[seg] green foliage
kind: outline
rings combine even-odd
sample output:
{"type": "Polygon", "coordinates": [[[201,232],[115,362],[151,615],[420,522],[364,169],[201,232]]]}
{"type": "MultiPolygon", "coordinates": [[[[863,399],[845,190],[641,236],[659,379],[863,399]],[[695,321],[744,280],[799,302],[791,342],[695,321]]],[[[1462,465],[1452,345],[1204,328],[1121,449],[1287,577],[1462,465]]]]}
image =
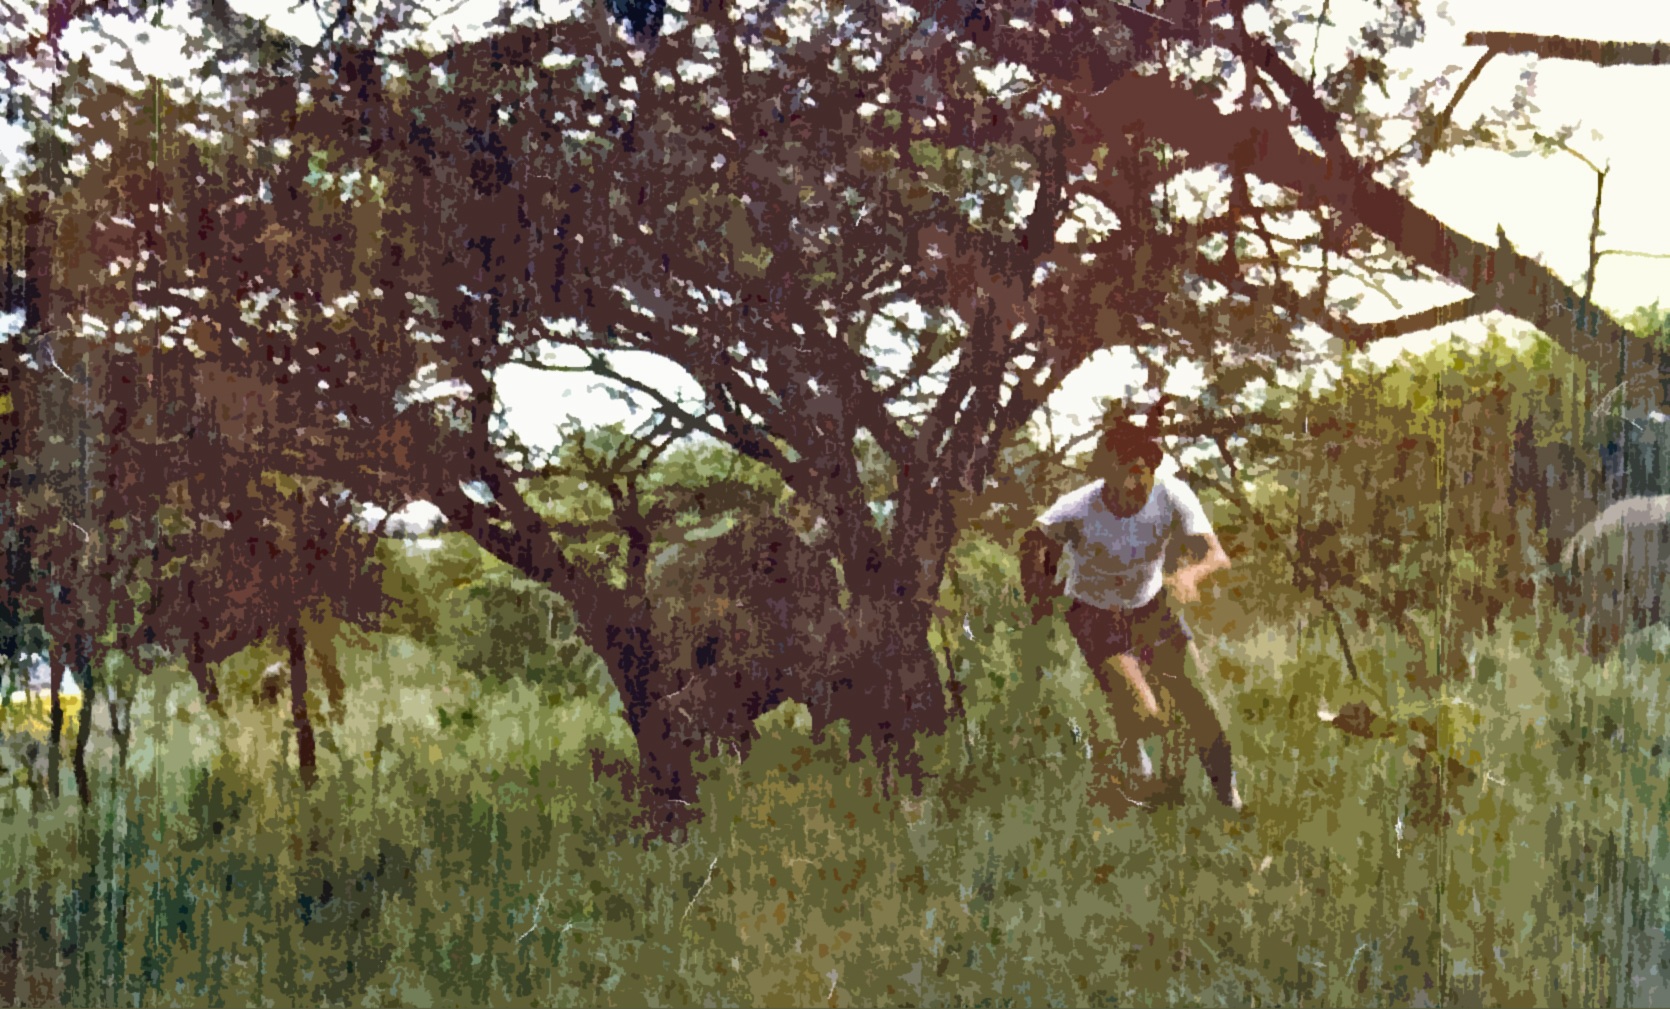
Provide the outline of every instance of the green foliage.
{"type": "Polygon", "coordinates": [[[670,446],[651,464],[638,469],[634,460],[646,447],[617,426],[592,429],[574,428],[539,475],[526,481],[525,500],[541,514],[567,531],[563,548],[568,558],[587,568],[605,572],[612,585],[624,585],[627,541],[615,519],[616,501],[632,500],[644,525],[652,528],[657,553],[651,565],[676,564],[687,553],[699,553],[702,548],[680,549],[719,537],[743,516],[769,513],[789,496],[777,471],[703,439],[670,446]]]}
{"type": "MultiPolygon", "coordinates": [[[[1194,467],[1194,479],[1221,518],[1216,527],[1238,564],[1225,581],[1236,601],[1234,622],[1250,624],[1322,619],[1331,605],[1362,630],[1389,625],[1437,660],[1440,647],[1455,657],[1471,637],[1529,613],[1536,585],[1547,578],[1547,534],[1538,506],[1550,495],[1581,493],[1548,486],[1549,465],[1593,464],[1593,454],[1570,446],[1583,445],[1587,371],[1542,336],[1518,343],[1494,335],[1478,347],[1453,342],[1387,369],[1350,369],[1329,389],[1274,390],[1265,408],[1283,419],[1232,447],[1233,473],[1221,459],[1194,467]]],[[[1556,508],[1576,510],[1569,499],[1556,508]]]]}
{"type": "Polygon", "coordinates": [[[456,668],[500,680],[519,679],[560,697],[580,696],[606,689],[609,683],[600,661],[578,638],[571,609],[559,597],[482,551],[467,534],[450,533],[415,541],[385,540],[377,548],[390,608],[382,623],[383,632],[410,637],[441,655],[456,668]]]}
{"type": "Polygon", "coordinates": [[[1212,641],[1209,684],[1236,711],[1230,725],[1252,816],[1225,816],[1195,771],[1179,803],[1115,820],[1094,796],[1102,765],[1074,734],[1097,701],[1081,660],[1048,629],[1020,628],[1001,551],[975,540],[960,550],[956,587],[977,640],[954,628],[950,648],[970,669],[971,744],[960,731],[921,741],[932,777],[920,797],[892,790],[833,733],[814,744],[804,712],[792,703],[767,716],[747,762],[721,755],[704,765],[706,817],[687,844],[643,846],[612,776],[592,778],[590,748],[611,760],[633,752],[621,723],[593,698],[553,703],[529,686],[470,677],[409,638],[377,635],[344,650],[348,697],[311,794],[299,788],[285,715],[230,694],[224,731],[201,719],[188,678],[165,670],[143,685],[131,770],[99,772],[96,806],[80,816],[43,808],[0,817],[0,947],[65,1004],[928,1004],[1221,1005],[1642,1002],[1670,961],[1655,925],[1670,909],[1650,881],[1669,869],[1670,691],[1663,642],[1642,639],[1630,661],[1593,665],[1542,652],[1535,628],[1501,628],[1475,656],[1476,677],[1441,699],[1410,696],[1401,715],[1427,714],[1468,773],[1436,773],[1402,739],[1354,740],[1317,720],[1315,703],[1341,689],[1339,658],[1301,636],[1212,641]],[[1018,669],[991,688],[1003,652],[1018,669]]]}

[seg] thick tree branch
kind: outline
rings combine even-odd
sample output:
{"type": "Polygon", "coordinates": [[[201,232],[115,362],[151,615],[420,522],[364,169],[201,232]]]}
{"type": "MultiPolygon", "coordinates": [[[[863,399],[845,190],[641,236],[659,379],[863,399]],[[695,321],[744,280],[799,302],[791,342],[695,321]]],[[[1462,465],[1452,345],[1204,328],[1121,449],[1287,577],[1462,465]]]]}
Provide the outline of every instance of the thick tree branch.
{"type": "Polygon", "coordinates": [[[1110,123],[1137,121],[1174,147],[1187,152],[1192,165],[1241,164],[1243,143],[1258,151],[1250,170],[1265,180],[1303,194],[1309,200],[1345,210],[1421,266],[1476,293],[1472,312],[1503,311],[1555,336],[1578,356],[1599,361],[1620,324],[1602,313],[1593,333],[1560,318],[1577,312],[1582,296],[1545,266],[1516,252],[1500,231],[1495,249],[1453,230],[1404,195],[1370,177],[1360,162],[1340,163],[1299,148],[1282,117],[1262,110],[1222,113],[1214,103],[1168,81],[1132,76],[1085,102],[1110,123]]]}
{"type": "Polygon", "coordinates": [[[1486,46],[1492,51],[1509,55],[1530,54],[1546,59],[1558,59],[1592,63],[1603,67],[1630,65],[1657,66],[1670,64],[1670,43],[1622,42],[1597,41],[1531,33],[1505,32],[1468,32],[1463,43],[1468,46],[1486,46]]]}

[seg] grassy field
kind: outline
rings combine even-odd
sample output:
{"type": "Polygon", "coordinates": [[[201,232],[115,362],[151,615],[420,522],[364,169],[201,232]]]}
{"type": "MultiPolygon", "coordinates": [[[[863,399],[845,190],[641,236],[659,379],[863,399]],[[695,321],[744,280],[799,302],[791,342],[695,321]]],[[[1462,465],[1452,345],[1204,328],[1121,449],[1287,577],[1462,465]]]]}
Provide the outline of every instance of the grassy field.
{"type": "Polygon", "coordinates": [[[1292,630],[1208,643],[1209,680],[1228,714],[1247,813],[1224,812],[1194,766],[1180,803],[1114,819],[1101,792],[1110,766],[1089,726],[1109,723],[1064,630],[1009,626],[1012,611],[989,601],[945,645],[968,685],[969,719],[922,743],[931,777],[920,797],[884,793],[871,762],[848,763],[839,732],[814,742],[793,705],[773,714],[746,764],[724,755],[706,763],[705,819],[685,845],[642,844],[612,778],[593,779],[590,747],[627,754],[625,727],[597,697],[575,700],[460,672],[407,638],[375,635],[350,654],[344,710],[324,712],[320,786],[301,791],[282,706],[259,706],[254,685],[270,656],[252,654],[223,670],[229,718],[208,718],[184,675],[159,671],[139,691],[128,770],[95,752],[95,808],[79,810],[65,767],[65,800],[50,805],[22,765],[25,735],[10,734],[0,829],[0,1002],[81,1005],[1553,1005],[1670,1004],[1662,875],[1670,865],[1666,657],[1647,646],[1598,666],[1544,651],[1534,627],[1505,628],[1477,646],[1471,678],[1433,694],[1409,687],[1390,641],[1358,641],[1364,685],[1347,684],[1336,654],[1292,630]],[[1349,737],[1317,716],[1358,697],[1401,722],[1425,718],[1437,736],[1349,737]]]}

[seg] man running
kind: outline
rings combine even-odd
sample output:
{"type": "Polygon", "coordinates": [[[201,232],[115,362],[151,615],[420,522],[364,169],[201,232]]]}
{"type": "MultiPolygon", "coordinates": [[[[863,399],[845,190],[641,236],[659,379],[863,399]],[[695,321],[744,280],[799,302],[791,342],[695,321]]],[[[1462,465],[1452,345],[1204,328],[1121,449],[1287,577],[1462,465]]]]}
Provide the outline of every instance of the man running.
{"type": "Polygon", "coordinates": [[[1237,810],[1241,804],[1233,779],[1230,749],[1222,726],[1202,693],[1185,675],[1186,657],[1202,668],[1190,631],[1173,602],[1196,602],[1201,579],[1230,565],[1194,492],[1179,479],[1154,477],[1164,452],[1152,432],[1121,419],[1105,433],[1088,471],[1094,482],[1058,499],[1022,541],[1022,574],[1036,623],[1053,611],[1053,598],[1065,594],[1073,600],[1066,619],[1102,689],[1109,697],[1127,770],[1140,778],[1152,775],[1141,741],[1169,727],[1153,688],[1165,687],[1221,802],[1237,810]],[[1179,545],[1184,558],[1166,589],[1162,571],[1169,545],[1179,545]],[[1064,551],[1069,563],[1064,592],[1055,574],[1064,551]]]}

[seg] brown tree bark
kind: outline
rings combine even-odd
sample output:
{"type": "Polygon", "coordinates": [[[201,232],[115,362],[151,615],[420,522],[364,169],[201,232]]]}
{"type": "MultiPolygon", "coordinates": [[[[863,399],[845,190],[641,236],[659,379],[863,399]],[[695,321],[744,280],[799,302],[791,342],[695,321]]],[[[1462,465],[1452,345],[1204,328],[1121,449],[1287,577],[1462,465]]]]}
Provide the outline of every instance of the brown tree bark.
{"type": "Polygon", "coordinates": [[[1531,54],[1544,59],[1558,59],[1592,63],[1603,67],[1632,65],[1643,66],[1657,66],[1670,65],[1670,43],[1622,42],[1609,42],[1530,33],[1493,31],[1489,32],[1469,32],[1464,39],[1467,46],[1487,46],[1491,51],[1506,54],[1531,54]]]}
{"type": "Polygon", "coordinates": [[[87,765],[87,751],[91,735],[93,709],[96,699],[96,692],[90,675],[86,672],[90,666],[85,636],[77,635],[74,656],[77,668],[85,671],[76,679],[82,690],[82,701],[79,713],[76,739],[72,757],[72,765],[79,799],[83,807],[89,807],[92,801],[89,772],[87,765]]]}
{"type": "Polygon", "coordinates": [[[55,801],[60,795],[61,744],[64,716],[60,694],[63,669],[57,661],[52,661],[49,677],[50,709],[50,722],[48,746],[48,769],[47,794],[55,801]]]}
{"type": "Polygon", "coordinates": [[[286,629],[286,639],[289,654],[291,715],[296,735],[297,754],[301,780],[304,788],[310,788],[317,782],[316,757],[316,744],[314,730],[308,711],[307,691],[306,640],[299,626],[293,624],[286,629]]]}

